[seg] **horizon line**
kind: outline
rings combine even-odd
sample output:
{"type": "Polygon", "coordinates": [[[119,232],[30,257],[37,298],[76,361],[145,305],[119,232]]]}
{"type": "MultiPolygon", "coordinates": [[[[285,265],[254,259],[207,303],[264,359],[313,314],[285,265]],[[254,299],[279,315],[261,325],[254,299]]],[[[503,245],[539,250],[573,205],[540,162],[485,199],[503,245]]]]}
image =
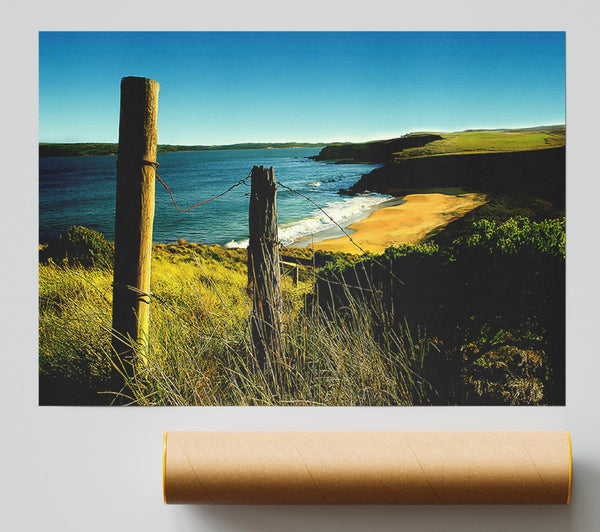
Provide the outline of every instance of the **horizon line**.
{"type": "MultiPolygon", "coordinates": [[[[198,143],[185,143],[163,142],[157,143],[157,145],[167,146],[180,146],[193,147],[197,146],[206,147],[231,146],[242,144],[311,144],[316,146],[330,144],[362,143],[375,142],[389,140],[412,134],[429,133],[443,133],[447,134],[471,131],[493,131],[506,130],[531,129],[545,127],[558,127],[562,126],[566,127],[566,122],[561,123],[543,124],[520,126],[480,127],[471,127],[450,131],[446,131],[433,128],[429,129],[421,129],[404,132],[397,136],[370,138],[367,140],[329,140],[317,141],[311,140],[299,141],[295,140],[259,141],[248,141],[225,143],[208,144],[198,143]]],[[[38,139],[38,144],[118,144],[118,140],[112,141],[95,141],[91,140],[71,141],[43,141],[38,139]]]]}

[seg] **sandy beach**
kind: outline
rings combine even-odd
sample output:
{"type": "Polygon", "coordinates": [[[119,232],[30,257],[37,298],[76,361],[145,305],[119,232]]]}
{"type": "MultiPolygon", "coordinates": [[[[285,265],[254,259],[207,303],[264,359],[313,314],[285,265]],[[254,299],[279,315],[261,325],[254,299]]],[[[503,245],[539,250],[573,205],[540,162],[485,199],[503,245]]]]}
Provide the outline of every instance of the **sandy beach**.
{"type": "MultiPolygon", "coordinates": [[[[365,251],[378,253],[382,252],[389,246],[407,243],[414,244],[420,242],[431,232],[442,228],[446,225],[486,202],[486,196],[482,194],[470,193],[455,195],[450,195],[438,193],[421,193],[404,196],[404,204],[385,207],[375,211],[366,218],[350,225],[347,229],[353,241],[365,251]]],[[[336,251],[351,253],[362,253],[345,235],[338,238],[328,239],[309,245],[317,250],[336,251]]]]}

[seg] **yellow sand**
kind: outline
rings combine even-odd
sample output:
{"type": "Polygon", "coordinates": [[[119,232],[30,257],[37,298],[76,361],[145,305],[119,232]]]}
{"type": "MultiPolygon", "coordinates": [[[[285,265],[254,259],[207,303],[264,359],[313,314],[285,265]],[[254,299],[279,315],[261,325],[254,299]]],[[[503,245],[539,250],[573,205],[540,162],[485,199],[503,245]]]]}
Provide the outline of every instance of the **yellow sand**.
{"type": "MultiPolygon", "coordinates": [[[[354,232],[350,234],[353,241],[365,251],[378,253],[383,251],[389,246],[407,243],[415,244],[421,241],[433,231],[441,228],[487,201],[485,195],[472,193],[464,194],[457,196],[438,193],[412,194],[405,197],[406,202],[400,205],[385,207],[375,211],[368,217],[349,226],[354,232]]],[[[362,253],[345,235],[339,238],[326,240],[312,244],[315,249],[353,253],[362,253]]]]}

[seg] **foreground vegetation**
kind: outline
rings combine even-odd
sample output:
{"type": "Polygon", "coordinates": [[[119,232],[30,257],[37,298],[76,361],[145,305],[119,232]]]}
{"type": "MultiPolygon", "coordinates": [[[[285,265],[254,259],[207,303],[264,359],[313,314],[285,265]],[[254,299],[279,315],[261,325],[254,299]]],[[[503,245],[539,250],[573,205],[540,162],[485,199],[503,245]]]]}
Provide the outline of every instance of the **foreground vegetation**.
{"type": "Polygon", "coordinates": [[[317,282],[320,304],[335,313],[347,306],[349,300],[369,298],[374,291],[381,294],[384,312],[373,312],[373,318],[385,317],[377,323],[380,330],[395,329],[419,330],[427,348],[419,375],[432,386],[431,403],[439,404],[564,404],[565,236],[564,220],[557,219],[534,222],[524,217],[515,217],[501,223],[483,219],[472,224],[469,232],[442,247],[432,242],[417,246],[389,247],[383,255],[365,258],[350,266],[332,266],[327,269],[329,273],[317,282]]]}
{"type": "MultiPolygon", "coordinates": [[[[130,384],[132,403],[144,405],[360,405],[489,404],[562,404],[564,400],[564,217],[534,219],[505,210],[500,218],[471,220],[444,241],[435,235],[429,243],[388,249],[384,255],[358,257],[341,254],[311,253],[305,249],[283,249],[284,261],[301,263],[298,285],[285,275],[284,377],[274,382],[260,371],[253,362],[248,322],[251,303],[246,292],[246,251],[188,243],[154,245],[151,314],[151,356],[130,384]]],[[[118,397],[109,388],[111,365],[111,245],[91,230],[72,229],[61,245],[48,246],[40,253],[40,404],[109,404],[118,397]],[[81,251],[89,240],[90,253],[81,251]]]]}
{"type": "MultiPolygon", "coordinates": [[[[425,386],[412,367],[420,356],[407,339],[393,335],[399,349],[389,353],[375,341],[368,313],[357,312],[353,321],[333,321],[317,309],[305,313],[304,300],[314,281],[314,266],[302,266],[298,286],[294,285],[290,277],[285,277],[285,344],[288,363],[285,382],[273,383],[253,365],[248,327],[250,304],[246,291],[246,255],[244,250],[230,250],[217,246],[205,246],[181,242],[171,245],[154,245],[151,356],[146,366],[139,368],[136,381],[128,383],[133,392],[132,402],[143,405],[330,404],[412,404],[422,393],[425,386]]],[[[116,399],[115,390],[108,390],[111,369],[110,356],[111,272],[103,266],[85,266],[53,259],[40,265],[40,404],[107,404],[116,399]]],[[[288,250],[283,258],[313,263],[331,258],[322,254],[315,258],[305,250],[288,250]]]]}

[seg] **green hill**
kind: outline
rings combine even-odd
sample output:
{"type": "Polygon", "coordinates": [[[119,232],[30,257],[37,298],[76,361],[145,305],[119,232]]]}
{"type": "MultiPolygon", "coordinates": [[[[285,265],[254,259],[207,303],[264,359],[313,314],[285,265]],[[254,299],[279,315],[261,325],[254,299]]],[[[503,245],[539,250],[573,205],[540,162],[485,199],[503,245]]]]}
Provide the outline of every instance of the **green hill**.
{"type": "Polygon", "coordinates": [[[337,144],[326,146],[315,159],[319,160],[334,160],[342,162],[366,162],[385,163],[414,158],[454,154],[526,151],[565,146],[565,125],[552,125],[529,128],[517,129],[472,130],[451,133],[433,132],[424,132],[410,133],[399,138],[352,144],[337,144]]]}

